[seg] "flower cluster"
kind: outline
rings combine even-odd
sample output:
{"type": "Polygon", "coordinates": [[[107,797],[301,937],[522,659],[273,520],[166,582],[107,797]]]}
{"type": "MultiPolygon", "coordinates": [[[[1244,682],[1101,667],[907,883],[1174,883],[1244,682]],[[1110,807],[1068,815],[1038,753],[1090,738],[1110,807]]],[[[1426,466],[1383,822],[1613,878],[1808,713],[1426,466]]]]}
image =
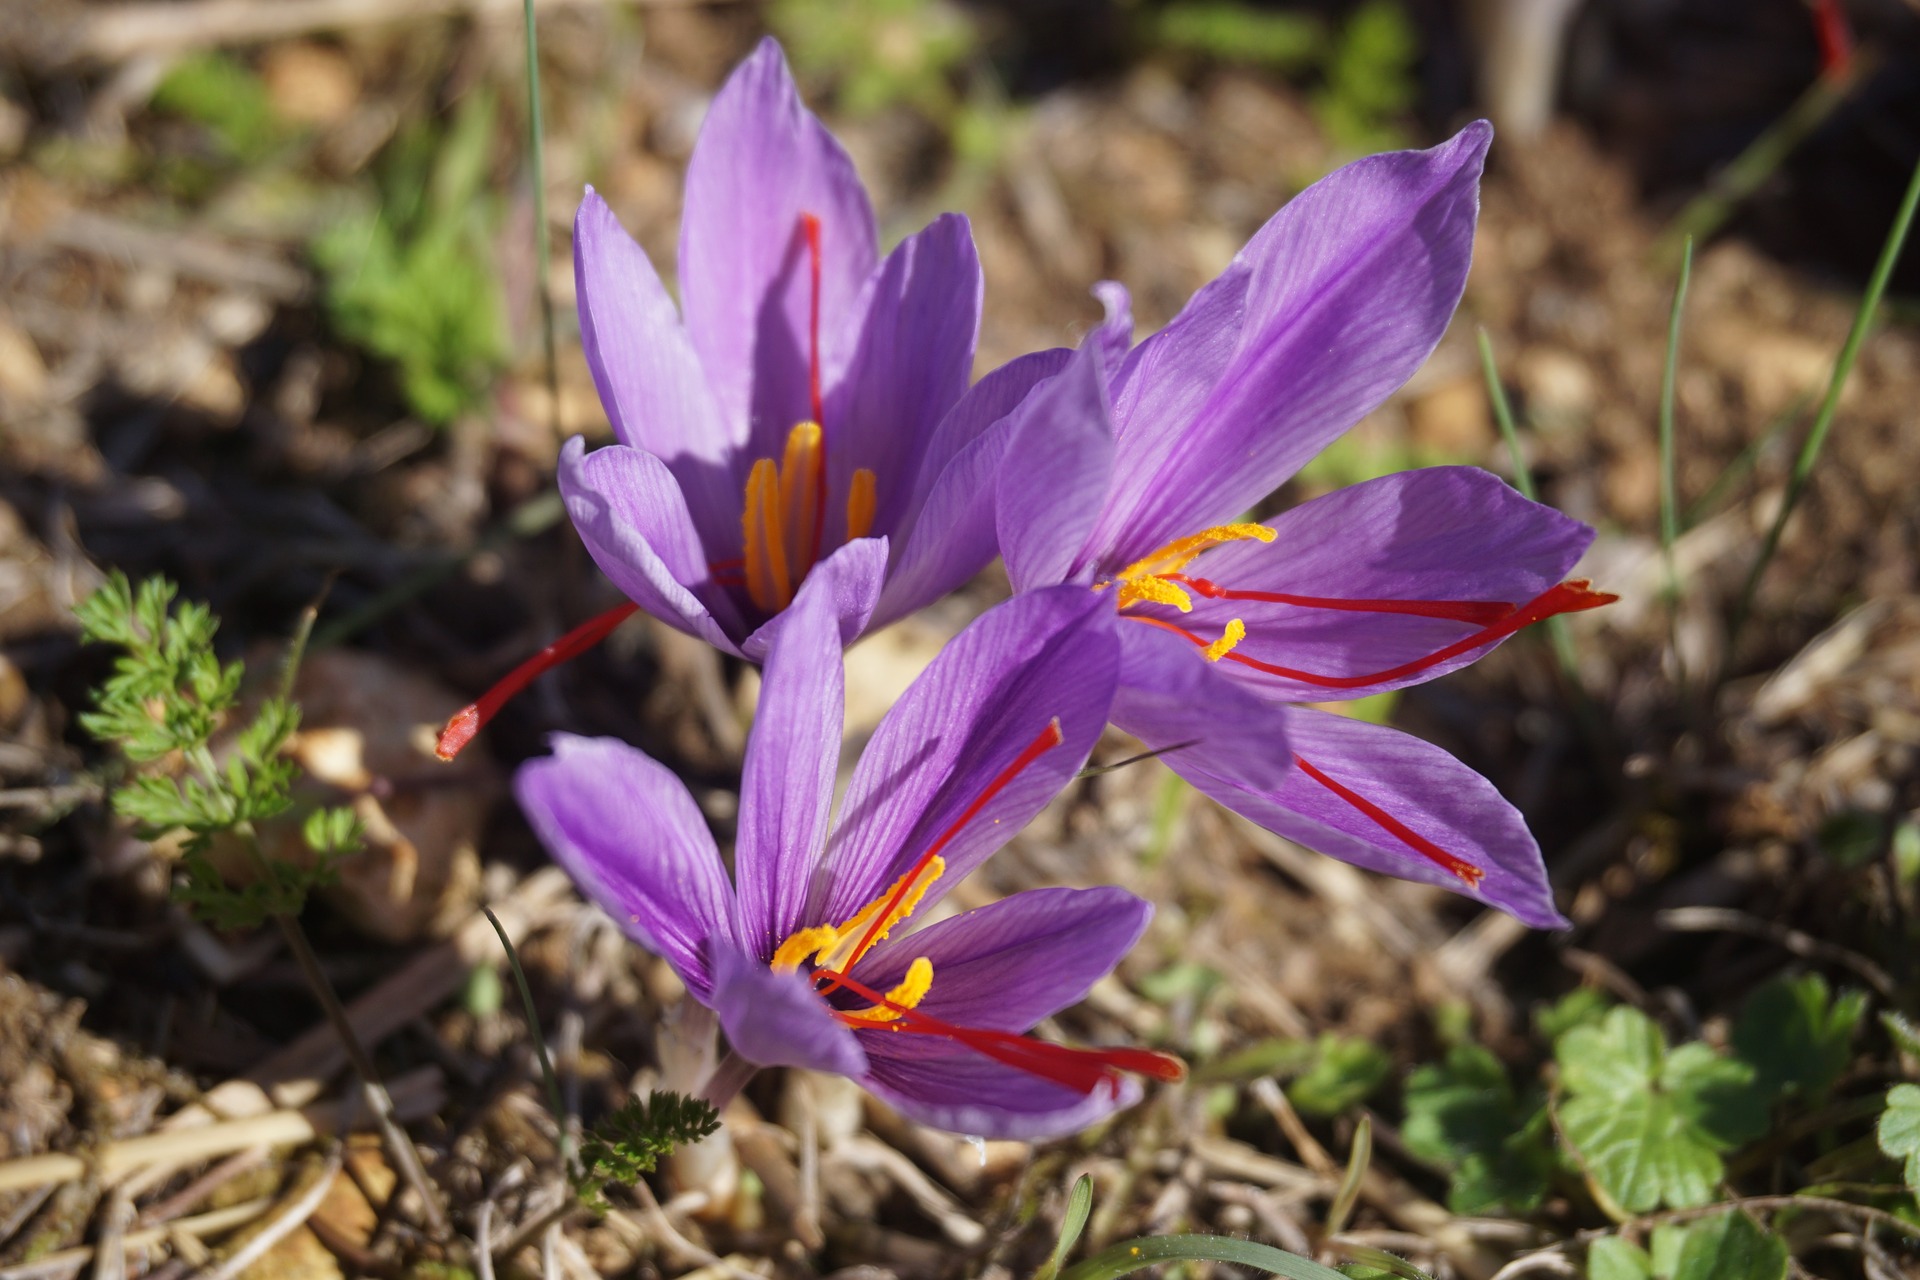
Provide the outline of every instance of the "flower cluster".
{"type": "Polygon", "coordinates": [[[736,1060],[841,1072],[921,1122],[975,1135],[1036,1136],[1067,1132],[1138,1099],[1140,1078],[1178,1079],[1180,1063],[1146,1049],[1061,1047],[1027,1034],[1109,972],[1146,927],[1150,906],[1118,888],[1041,889],[921,926],[936,902],[1038,812],[1078,772],[1108,722],[1140,738],[1199,789],[1264,827],[1356,865],[1453,889],[1542,927],[1563,924],[1525,822],[1485,779],[1416,737],[1309,706],[1426,681],[1473,661],[1530,623],[1612,599],[1565,577],[1593,533],[1472,467],[1436,467],[1358,484],[1255,524],[1242,514],[1405,382],[1438,343],[1465,286],[1490,129],[1481,122],[1428,151],[1376,155],[1340,169],[1287,204],[1166,328],[1135,345],[1123,288],[1099,288],[1108,316],[1076,349],[1034,352],[968,386],[982,302],[981,272],[965,219],[947,214],[881,258],[870,204],[845,152],[800,102],[779,48],[767,41],[734,73],[713,103],[687,171],[676,307],[647,257],[590,190],[575,222],[575,260],[582,339],[618,444],[566,447],[558,476],[569,514],[597,564],[633,603],[591,622],[526,665],[450,726],[443,748],[458,750],[501,699],[638,608],[766,671],[744,767],[732,876],[693,800],[667,769],[624,743],[562,736],[518,776],[518,798],[552,855],[717,1015],[736,1060]],[[999,555],[1016,594],[957,636],[884,718],[833,817],[845,644],[949,592],[999,555]]]}

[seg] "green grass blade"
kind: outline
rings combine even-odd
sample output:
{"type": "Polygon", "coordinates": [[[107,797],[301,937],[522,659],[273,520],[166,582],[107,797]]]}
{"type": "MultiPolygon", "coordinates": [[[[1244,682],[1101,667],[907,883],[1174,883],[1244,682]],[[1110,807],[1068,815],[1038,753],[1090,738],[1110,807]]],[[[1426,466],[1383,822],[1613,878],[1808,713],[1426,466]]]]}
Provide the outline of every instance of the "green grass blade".
{"type": "Polygon", "coordinates": [[[1146,1237],[1120,1242],[1073,1267],[1063,1275],[1062,1280],[1109,1280],[1168,1261],[1215,1261],[1250,1267],[1291,1280],[1347,1280],[1341,1273],[1300,1256],[1239,1238],[1209,1235],[1178,1235],[1162,1237],[1146,1237]]]}
{"type": "Polygon", "coordinates": [[[533,186],[535,230],[535,259],[541,315],[546,373],[553,424],[558,436],[561,419],[554,309],[548,281],[548,262],[550,254],[550,237],[546,205],[542,100],[534,0],[523,0],[527,84],[529,100],[528,123],[533,186]]]}
{"type": "MultiPolygon", "coordinates": [[[[1537,494],[1524,454],[1510,402],[1500,379],[1490,337],[1483,326],[1477,328],[1476,333],[1482,369],[1492,410],[1511,459],[1515,488],[1530,501],[1538,501],[1537,494]]],[[[1557,662],[1568,685],[1575,690],[1581,689],[1572,637],[1562,617],[1556,616],[1546,620],[1545,625],[1557,662]]]]}
{"type": "Polygon", "coordinates": [[[1327,1235],[1336,1235],[1345,1228],[1348,1217],[1358,1201],[1364,1179],[1370,1165],[1372,1153],[1371,1119],[1363,1115],[1355,1132],[1348,1165],[1328,1211],[1325,1226],[1327,1235]]]}
{"type": "Polygon", "coordinates": [[[1719,507],[1733,487],[1750,474],[1760,459],[1789,428],[1800,419],[1812,402],[1813,396],[1808,392],[1795,397],[1791,403],[1771,419],[1759,436],[1730,461],[1701,497],[1687,507],[1682,519],[1682,530],[1690,530],[1712,515],[1719,507]]]}
{"type": "Polygon", "coordinates": [[[1791,472],[1783,499],[1747,578],[1729,629],[1728,647],[1731,652],[1750,613],[1759,580],[1775,554],[1784,526],[1798,503],[1830,431],[1843,392],[1904,246],[1920,201],[1920,165],[1916,167],[1836,362],[1828,388],[1791,472]]]}
{"type": "Polygon", "coordinates": [[[1685,241],[1670,314],[1661,388],[1658,423],[1659,436],[1661,541],[1669,594],[1677,598],[1679,586],[1673,551],[1681,530],[1676,484],[1674,413],[1679,347],[1683,309],[1690,282],[1693,258],[1693,239],[1689,236],[1685,241]]]}
{"type": "Polygon", "coordinates": [[[491,908],[483,904],[482,909],[495,931],[504,949],[520,995],[531,1038],[537,1054],[549,1103],[559,1134],[559,1151],[563,1165],[571,1166],[573,1162],[572,1140],[559,1084],[550,1060],[540,1018],[527,980],[513,944],[503,925],[491,908]]]}
{"type": "Polygon", "coordinates": [[[1054,1280],[1083,1231],[1091,1211],[1093,1192],[1091,1175],[1082,1174],[1076,1181],[1071,1190],[1059,1237],[1049,1259],[1035,1274],[1034,1280],[1054,1280]]]}

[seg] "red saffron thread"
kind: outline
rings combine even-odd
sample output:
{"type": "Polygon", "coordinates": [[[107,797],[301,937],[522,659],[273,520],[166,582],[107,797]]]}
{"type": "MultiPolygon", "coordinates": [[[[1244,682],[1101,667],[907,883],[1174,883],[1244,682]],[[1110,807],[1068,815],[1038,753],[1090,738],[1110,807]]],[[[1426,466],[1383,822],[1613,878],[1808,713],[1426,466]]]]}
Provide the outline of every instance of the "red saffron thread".
{"type": "Polygon", "coordinates": [[[577,656],[600,642],[623,621],[637,611],[638,605],[628,602],[608,611],[575,628],[518,666],[477,700],[452,716],[441,731],[435,753],[443,760],[451,761],[499,711],[508,701],[544,672],[577,656]]]}
{"type": "Polygon", "coordinates": [[[1443,619],[1483,626],[1495,623],[1512,613],[1515,606],[1508,602],[1329,598],[1274,592],[1250,591],[1225,588],[1210,580],[1176,573],[1160,576],[1187,586],[1199,594],[1212,599],[1274,603],[1321,609],[1396,614],[1443,619]]]}
{"type": "Polygon", "coordinates": [[[1293,761],[1303,772],[1407,845],[1465,883],[1470,888],[1477,888],[1485,874],[1484,870],[1442,849],[1436,844],[1415,832],[1378,805],[1333,779],[1304,758],[1296,754],[1293,761]]]}
{"type": "MultiPolygon", "coordinates": [[[[887,999],[884,995],[840,974],[822,973],[838,979],[838,984],[875,1006],[893,1010],[899,1017],[883,1028],[951,1039],[1000,1063],[1089,1095],[1103,1083],[1111,1082],[1116,1071],[1125,1071],[1172,1083],[1186,1078],[1186,1064],[1173,1056],[1139,1048],[1087,1049],[1064,1046],[1004,1031],[965,1027],[949,1023],[887,999]]],[[[875,1030],[873,1023],[835,1009],[835,1016],[848,1025],[875,1030]]]]}
{"type": "MultiPolygon", "coordinates": [[[[862,957],[888,925],[888,919],[911,889],[921,872],[984,807],[1042,755],[1065,741],[1059,720],[1056,716],[1020,753],[929,846],[914,863],[910,873],[902,878],[849,957],[846,967],[851,968],[862,957]]],[[[841,972],[824,971],[832,983],[821,992],[826,994],[849,982],[841,972]]]]}
{"type": "MultiPolygon", "coordinates": [[[[1324,688],[1351,689],[1392,681],[1428,669],[1550,617],[1599,607],[1617,601],[1617,595],[1592,591],[1587,580],[1573,580],[1556,585],[1493,624],[1421,658],[1381,671],[1355,676],[1330,676],[1287,668],[1247,656],[1237,650],[1223,655],[1223,660],[1236,662],[1262,672],[1324,688]]],[[[1153,625],[1182,636],[1203,649],[1210,642],[1184,627],[1165,620],[1139,615],[1126,615],[1133,621],[1153,625]]]]}
{"type": "Polygon", "coordinates": [[[1852,32],[1840,0],[1814,0],[1813,16],[1821,57],[1821,74],[1824,79],[1834,83],[1845,77],[1852,67],[1854,48],[1852,32]]]}

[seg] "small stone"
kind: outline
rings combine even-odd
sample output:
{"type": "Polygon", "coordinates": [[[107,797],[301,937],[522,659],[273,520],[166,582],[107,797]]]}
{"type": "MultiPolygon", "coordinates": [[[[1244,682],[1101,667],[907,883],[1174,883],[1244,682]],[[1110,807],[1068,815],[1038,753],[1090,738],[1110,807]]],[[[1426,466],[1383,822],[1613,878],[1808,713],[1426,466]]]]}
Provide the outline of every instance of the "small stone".
{"type": "Polygon", "coordinates": [[[1560,348],[1534,347],[1524,352],[1515,366],[1514,375],[1530,416],[1541,425],[1561,425],[1586,418],[1592,411],[1597,400],[1597,388],[1591,369],[1577,356],[1560,348]]]}
{"type": "Polygon", "coordinates": [[[349,61],[337,50],[314,42],[294,41],[271,45],[261,60],[260,73],[275,113],[290,123],[327,126],[340,122],[352,111],[360,92],[359,78],[349,61]]]}
{"type": "Polygon", "coordinates": [[[1494,441],[1495,433],[1484,384],[1479,377],[1462,375],[1435,387],[1408,403],[1406,411],[1414,443],[1423,450],[1452,459],[1469,460],[1479,457],[1494,441]]]}

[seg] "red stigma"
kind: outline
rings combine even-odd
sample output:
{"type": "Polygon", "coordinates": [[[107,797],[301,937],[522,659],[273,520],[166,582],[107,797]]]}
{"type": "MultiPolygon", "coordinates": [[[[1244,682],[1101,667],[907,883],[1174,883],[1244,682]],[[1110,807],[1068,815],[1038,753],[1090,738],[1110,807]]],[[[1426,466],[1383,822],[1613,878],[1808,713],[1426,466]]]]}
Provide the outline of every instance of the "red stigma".
{"type": "MultiPolygon", "coordinates": [[[[1534,623],[1561,614],[1597,608],[1618,600],[1617,595],[1593,591],[1587,580],[1571,580],[1557,585],[1470,635],[1425,656],[1384,670],[1360,675],[1336,676],[1312,673],[1268,663],[1234,650],[1221,656],[1224,661],[1235,662],[1264,673],[1326,689],[1356,689],[1400,679],[1430,669],[1474,649],[1509,636],[1534,623]]],[[[1131,619],[1170,631],[1205,649],[1209,642],[1192,631],[1166,620],[1130,614],[1131,619]]],[[[1481,607],[1468,601],[1468,608],[1481,607]]],[[[1370,604],[1403,602],[1364,602],[1370,604]]],[[[1404,602],[1426,604],[1435,602],[1404,602]]]]}
{"type": "MultiPolygon", "coordinates": [[[[1065,741],[1059,720],[1055,717],[928,847],[916,861],[908,874],[904,875],[851,954],[849,968],[870,948],[923,870],[985,806],[1046,752],[1065,741]]],[[[832,984],[823,989],[823,994],[851,983],[841,974],[826,970],[832,984]]]]}
{"type": "Polygon", "coordinates": [[[600,642],[623,621],[637,611],[638,605],[628,602],[608,611],[577,627],[515,668],[477,700],[451,717],[440,734],[435,753],[443,760],[451,761],[499,711],[508,701],[544,672],[579,655],[600,642]]]}
{"type": "Polygon", "coordinates": [[[1851,28],[1840,0],[1814,0],[1812,13],[1820,52],[1822,78],[1832,81],[1839,81],[1852,69],[1854,44],[1851,28]]]}
{"type": "MultiPolygon", "coordinates": [[[[1165,1082],[1178,1082],[1186,1077],[1185,1063],[1170,1055],[1137,1048],[1089,1049],[1064,1046],[1009,1032],[959,1026],[888,1000],[884,995],[839,973],[822,974],[871,1004],[892,1010],[898,1017],[885,1027],[905,1033],[935,1036],[951,1040],[1003,1064],[1087,1095],[1112,1082],[1117,1072],[1129,1072],[1165,1082]]],[[[872,1030],[873,1024],[837,1010],[834,1015],[845,1024],[872,1030]]]]}
{"type": "Polygon", "coordinates": [[[1317,767],[1299,755],[1294,755],[1294,762],[1304,773],[1363,814],[1392,835],[1461,881],[1470,889],[1478,887],[1485,875],[1484,870],[1442,849],[1436,844],[1415,832],[1380,806],[1333,779],[1317,767]]]}
{"type": "Polygon", "coordinates": [[[1200,595],[1213,599],[1265,602],[1332,610],[1384,613],[1436,618],[1483,626],[1498,622],[1513,612],[1514,605],[1500,601],[1457,601],[1331,598],[1273,592],[1247,591],[1224,588],[1209,580],[1176,573],[1163,576],[1188,587],[1200,595]]]}

